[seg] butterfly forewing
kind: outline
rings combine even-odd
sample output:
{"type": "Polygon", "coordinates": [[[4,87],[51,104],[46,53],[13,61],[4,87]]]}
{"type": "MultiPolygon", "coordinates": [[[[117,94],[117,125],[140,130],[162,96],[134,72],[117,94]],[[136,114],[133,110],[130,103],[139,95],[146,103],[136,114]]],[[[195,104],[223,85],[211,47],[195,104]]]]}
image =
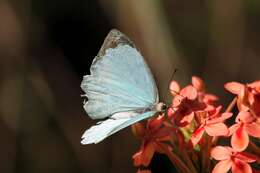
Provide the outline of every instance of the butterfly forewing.
{"type": "MultiPolygon", "coordinates": [[[[84,76],[81,86],[89,100],[84,104],[84,107],[89,116],[94,119],[98,119],[107,117],[117,112],[131,111],[136,109],[139,110],[151,106],[157,102],[157,89],[153,78],[149,68],[146,64],[140,53],[126,41],[119,41],[122,40],[129,40],[122,34],[118,37],[112,37],[118,39],[116,42],[109,41],[114,44],[119,43],[114,48],[109,47],[104,43],[107,48],[104,53],[101,53],[95,58],[91,67],[91,75],[84,76]]],[[[101,52],[105,49],[101,48],[101,52]]]]}

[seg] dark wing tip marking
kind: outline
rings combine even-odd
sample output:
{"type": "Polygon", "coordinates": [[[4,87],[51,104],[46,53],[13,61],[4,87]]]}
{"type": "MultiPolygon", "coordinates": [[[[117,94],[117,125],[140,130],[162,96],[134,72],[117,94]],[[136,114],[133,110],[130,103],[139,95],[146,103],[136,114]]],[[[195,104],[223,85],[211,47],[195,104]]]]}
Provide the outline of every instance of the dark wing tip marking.
{"type": "Polygon", "coordinates": [[[129,45],[134,48],[135,48],[135,46],[133,42],[124,34],[118,30],[116,29],[112,29],[108,34],[104,41],[104,42],[101,48],[98,53],[98,55],[99,57],[104,55],[105,54],[107,49],[112,48],[114,48],[118,46],[119,45],[129,45]]]}

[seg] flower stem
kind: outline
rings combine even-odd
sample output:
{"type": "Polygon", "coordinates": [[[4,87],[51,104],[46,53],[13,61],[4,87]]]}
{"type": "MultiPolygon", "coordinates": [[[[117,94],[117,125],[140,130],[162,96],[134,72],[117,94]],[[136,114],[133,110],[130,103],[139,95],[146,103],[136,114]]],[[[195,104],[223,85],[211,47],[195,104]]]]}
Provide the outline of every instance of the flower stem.
{"type": "Polygon", "coordinates": [[[237,101],[237,97],[234,97],[231,103],[230,103],[225,111],[226,112],[231,112],[231,111],[234,107],[235,106],[237,101]]]}
{"type": "Polygon", "coordinates": [[[174,165],[178,168],[184,173],[192,173],[194,172],[190,171],[188,167],[184,164],[182,160],[180,160],[178,156],[171,152],[165,145],[158,143],[158,145],[164,152],[168,157],[173,164],[174,165]]]}
{"type": "Polygon", "coordinates": [[[254,142],[250,141],[249,142],[249,146],[250,148],[255,154],[260,156],[260,149],[254,142]]]}
{"type": "Polygon", "coordinates": [[[188,154],[186,150],[185,149],[182,151],[184,160],[185,160],[192,171],[193,173],[197,173],[197,171],[195,167],[188,154]]]}
{"type": "Polygon", "coordinates": [[[208,172],[210,167],[210,152],[212,144],[212,137],[211,137],[207,135],[205,136],[206,142],[205,148],[203,148],[202,153],[202,171],[204,172],[208,172]]]}

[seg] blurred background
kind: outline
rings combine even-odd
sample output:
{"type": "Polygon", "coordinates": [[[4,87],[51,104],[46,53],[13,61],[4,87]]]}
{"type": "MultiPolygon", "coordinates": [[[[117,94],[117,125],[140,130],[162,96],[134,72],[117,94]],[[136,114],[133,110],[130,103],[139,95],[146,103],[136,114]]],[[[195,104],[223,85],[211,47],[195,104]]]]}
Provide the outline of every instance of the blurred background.
{"type": "MultiPolygon", "coordinates": [[[[109,0],[0,0],[0,134],[2,139],[0,143],[0,169],[2,173],[98,173],[102,172],[111,173],[132,173],[136,171],[132,162],[132,155],[139,149],[140,141],[134,138],[129,127],[98,144],[84,146],[80,144],[81,136],[85,130],[95,123],[84,112],[80,86],[83,75],[89,74],[89,68],[93,59],[101,46],[106,35],[112,28],[117,28],[129,36],[140,50],[151,68],[157,83],[161,95],[165,93],[171,75],[175,68],[179,69],[174,78],[184,85],[190,82],[191,75],[197,75],[205,79],[208,90],[220,96],[222,101],[226,103],[231,100],[230,96],[223,88],[223,84],[228,81],[237,80],[243,82],[249,82],[260,78],[260,22],[260,0],[196,0],[192,1],[186,0],[133,0],[129,1],[109,0]]],[[[163,156],[157,155],[152,162],[151,169],[155,172],[169,173],[172,169],[163,156]]],[[[166,102],[171,98],[164,98],[166,102]]]]}

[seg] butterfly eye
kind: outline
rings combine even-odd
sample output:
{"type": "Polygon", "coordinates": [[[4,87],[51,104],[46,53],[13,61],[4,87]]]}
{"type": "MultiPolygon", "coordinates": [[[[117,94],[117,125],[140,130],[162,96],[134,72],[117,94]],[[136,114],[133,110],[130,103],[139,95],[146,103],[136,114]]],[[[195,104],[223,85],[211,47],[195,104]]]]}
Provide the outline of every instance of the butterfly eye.
{"type": "Polygon", "coordinates": [[[161,109],[164,110],[168,109],[167,108],[167,105],[165,104],[163,104],[161,109]]]}

